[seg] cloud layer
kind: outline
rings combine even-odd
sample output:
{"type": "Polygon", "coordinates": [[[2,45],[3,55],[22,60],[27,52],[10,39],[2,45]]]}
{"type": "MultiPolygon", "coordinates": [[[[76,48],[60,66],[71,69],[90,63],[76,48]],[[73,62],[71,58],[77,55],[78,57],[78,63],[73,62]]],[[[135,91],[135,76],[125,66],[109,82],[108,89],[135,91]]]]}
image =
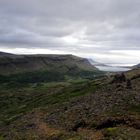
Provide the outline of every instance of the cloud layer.
{"type": "Polygon", "coordinates": [[[70,53],[80,55],[80,56],[91,57],[98,61],[103,61],[107,63],[113,62],[118,64],[123,58],[123,63],[136,63],[140,62],[140,6],[140,1],[138,0],[95,0],[60,0],[62,1],[54,0],[14,0],[0,0],[0,50],[11,51],[17,53],[54,53],[70,53]]]}

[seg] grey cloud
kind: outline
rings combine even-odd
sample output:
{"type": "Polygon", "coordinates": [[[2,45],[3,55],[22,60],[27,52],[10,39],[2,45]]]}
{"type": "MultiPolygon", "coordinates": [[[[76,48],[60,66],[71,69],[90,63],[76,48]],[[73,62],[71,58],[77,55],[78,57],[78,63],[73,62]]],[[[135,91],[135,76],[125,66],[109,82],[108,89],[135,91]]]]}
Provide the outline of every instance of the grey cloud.
{"type": "Polygon", "coordinates": [[[0,48],[4,46],[8,48],[44,48],[56,50],[64,50],[73,53],[76,51],[80,53],[84,53],[93,52],[104,54],[112,50],[140,50],[140,7],[140,1],[138,0],[98,0],[60,0],[62,1],[54,0],[2,0],[0,2],[0,48]],[[68,36],[67,40],[64,39],[68,36]],[[77,41],[73,40],[77,38],[77,41]]]}

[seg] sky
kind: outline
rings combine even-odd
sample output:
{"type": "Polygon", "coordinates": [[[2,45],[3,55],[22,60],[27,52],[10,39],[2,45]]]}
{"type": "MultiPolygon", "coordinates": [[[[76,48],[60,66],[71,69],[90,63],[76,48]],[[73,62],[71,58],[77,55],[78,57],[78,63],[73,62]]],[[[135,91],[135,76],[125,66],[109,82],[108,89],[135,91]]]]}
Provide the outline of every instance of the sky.
{"type": "Polygon", "coordinates": [[[0,0],[0,51],[3,51],[20,54],[38,54],[36,53],[45,54],[73,54],[79,56],[88,58],[92,58],[93,60],[109,64],[117,64],[119,63],[131,65],[133,64],[140,63],[140,0],[0,0]]]}

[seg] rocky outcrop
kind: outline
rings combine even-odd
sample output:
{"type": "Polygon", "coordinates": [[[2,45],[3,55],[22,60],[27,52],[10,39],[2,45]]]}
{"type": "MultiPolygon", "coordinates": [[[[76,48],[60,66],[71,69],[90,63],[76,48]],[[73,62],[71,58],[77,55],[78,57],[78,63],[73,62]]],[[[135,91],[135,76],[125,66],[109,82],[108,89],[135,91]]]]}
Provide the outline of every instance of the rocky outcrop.
{"type": "Polygon", "coordinates": [[[110,82],[113,83],[121,83],[126,82],[126,78],[124,74],[122,72],[121,74],[117,74],[114,76],[112,81],[110,82]]]}

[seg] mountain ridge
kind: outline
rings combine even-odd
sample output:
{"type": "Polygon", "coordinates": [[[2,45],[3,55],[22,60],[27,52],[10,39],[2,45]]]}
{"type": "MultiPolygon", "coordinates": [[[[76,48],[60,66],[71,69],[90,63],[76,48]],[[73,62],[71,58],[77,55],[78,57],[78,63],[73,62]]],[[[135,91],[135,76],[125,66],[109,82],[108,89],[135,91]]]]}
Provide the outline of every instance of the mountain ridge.
{"type": "Polygon", "coordinates": [[[1,52],[0,55],[0,73],[3,74],[12,74],[26,72],[42,70],[50,70],[54,68],[52,67],[58,68],[68,66],[77,67],[81,69],[88,70],[98,70],[92,65],[91,65],[87,59],[83,58],[68,54],[69,55],[64,55],[48,54],[44,54],[26,55],[18,55],[1,52]]]}
{"type": "Polygon", "coordinates": [[[88,59],[87,59],[79,57],[72,55],[62,55],[50,54],[40,55],[42,54],[36,55],[21,55],[3,54],[2,52],[2,57],[0,57],[0,82],[3,83],[7,82],[18,83],[22,83],[26,84],[31,83],[46,82],[61,81],[65,81],[67,80],[80,78],[85,79],[90,79],[95,78],[101,75],[104,75],[104,72],[101,71],[89,63],[88,59]]]}

